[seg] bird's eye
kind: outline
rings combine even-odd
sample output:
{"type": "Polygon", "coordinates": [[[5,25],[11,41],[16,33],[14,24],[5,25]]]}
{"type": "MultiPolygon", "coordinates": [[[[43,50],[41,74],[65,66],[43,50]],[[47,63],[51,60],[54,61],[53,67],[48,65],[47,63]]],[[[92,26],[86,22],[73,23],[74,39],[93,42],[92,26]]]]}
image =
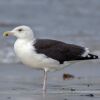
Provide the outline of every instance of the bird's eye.
{"type": "Polygon", "coordinates": [[[19,32],[23,31],[21,30],[23,29],[18,29],[19,32]]]}

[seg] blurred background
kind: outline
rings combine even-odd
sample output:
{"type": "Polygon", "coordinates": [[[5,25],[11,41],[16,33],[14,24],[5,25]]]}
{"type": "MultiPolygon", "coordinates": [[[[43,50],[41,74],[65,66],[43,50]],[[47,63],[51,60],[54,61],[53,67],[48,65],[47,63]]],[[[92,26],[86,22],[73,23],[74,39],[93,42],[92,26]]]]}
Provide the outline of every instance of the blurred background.
{"type": "MultiPolygon", "coordinates": [[[[33,30],[36,36],[36,37],[43,38],[59,39],[60,40],[68,43],[72,43],[88,47],[90,48],[92,52],[100,54],[100,0],[0,0],[0,88],[3,87],[7,86],[6,88],[7,90],[10,84],[10,87],[17,87],[18,90],[22,89],[23,88],[18,88],[21,87],[30,89],[34,87],[35,87],[33,83],[37,83],[41,78],[43,73],[38,71],[35,71],[29,68],[22,65],[16,57],[13,50],[13,45],[16,39],[12,37],[4,38],[1,34],[5,31],[10,30],[19,25],[26,25],[30,26],[33,30]],[[25,82],[29,82],[29,84],[25,84],[25,82]],[[17,84],[15,84],[16,82],[17,81],[17,84]],[[19,81],[20,84],[18,84],[19,81]],[[5,83],[8,82],[7,84],[5,83]]],[[[59,72],[51,73],[49,79],[53,81],[57,82],[60,76],[61,80],[64,72],[72,73],[74,75],[80,77],[87,77],[89,76],[96,77],[100,76],[100,65],[98,61],[90,61],[86,62],[81,62],[65,69],[59,72]],[[52,76],[55,75],[55,77],[52,76]]],[[[41,83],[42,85],[42,81],[41,79],[41,83]]],[[[53,83],[56,84],[58,83],[53,83]]]]}
{"type": "Polygon", "coordinates": [[[2,33],[5,31],[10,30],[19,25],[27,25],[31,27],[35,33],[36,36],[42,38],[48,38],[57,39],[70,43],[74,43],[76,44],[85,46],[90,48],[93,52],[95,51],[99,51],[100,49],[100,44],[99,46],[100,38],[100,0],[86,0],[80,1],[82,0],[27,0],[0,0],[0,45],[0,55],[0,62],[8,63],[12,62],[12,63],[16,62],[15,58],[13,57],[15,56],[12,52],[11,46],[13,46],[15,39],[10,38],[6,39],[5,40],[2,36],[2,33]],[[5,54],[6,52],[6,56],[5,54]]]}

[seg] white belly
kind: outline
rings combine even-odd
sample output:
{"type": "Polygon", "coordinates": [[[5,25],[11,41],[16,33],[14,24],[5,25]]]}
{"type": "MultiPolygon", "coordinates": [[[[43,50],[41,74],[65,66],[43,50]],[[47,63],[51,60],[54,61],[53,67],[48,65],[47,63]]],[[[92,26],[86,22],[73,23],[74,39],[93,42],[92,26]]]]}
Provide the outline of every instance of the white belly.
{"type": "Polygon", "coordinates": [[[17,40],[15,43],[14,48],[16,54],[23,63],[30,67],[34,68],[45,69],[43,68],[53,69],[57,69],[55,70],[60,69],[66,66],[67,65],[71,64],[67,62],[66,64],[59,64],[59,62],[53,59],[49,58],[48,58],[43,54],[38,54],[35,52],[35,48],[31,45],[31,42],[27,43],[28,42],[24,43],[26,42],[24,41],[17,40]]]}

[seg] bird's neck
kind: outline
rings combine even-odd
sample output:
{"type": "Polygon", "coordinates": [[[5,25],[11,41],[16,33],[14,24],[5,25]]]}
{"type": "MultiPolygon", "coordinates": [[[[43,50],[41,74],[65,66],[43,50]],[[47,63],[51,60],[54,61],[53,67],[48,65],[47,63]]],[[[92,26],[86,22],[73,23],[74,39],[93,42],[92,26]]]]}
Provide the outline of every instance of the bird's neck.
{"type": "Polygon", "coordinates": [[[23,44],[32,43],[30,42],[34,43],[35,41],[35,39],[17,39],[15,43],[16,44],[23,44]]]}

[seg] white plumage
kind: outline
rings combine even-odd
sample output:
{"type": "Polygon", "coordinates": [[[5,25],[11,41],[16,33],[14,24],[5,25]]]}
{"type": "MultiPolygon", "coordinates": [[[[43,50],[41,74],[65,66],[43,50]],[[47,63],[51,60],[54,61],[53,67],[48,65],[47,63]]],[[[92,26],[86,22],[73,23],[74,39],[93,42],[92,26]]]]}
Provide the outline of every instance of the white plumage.
{"type": "Polygon", "coordinates": [[[47,68],[48,70],[53,68],[54,69],[59,69],[61,65],[62,68],[62,65],[59,64],[59,62],[51,58],[47,58],[44,54],[37,54],[33,45],[33,42],[35,41],[30,41],[19,39],[17,39],[14,45],[14,49],[16,54],[24,64],[28,65],[30,67],[38,69],[42,69],[47,68]]]}

